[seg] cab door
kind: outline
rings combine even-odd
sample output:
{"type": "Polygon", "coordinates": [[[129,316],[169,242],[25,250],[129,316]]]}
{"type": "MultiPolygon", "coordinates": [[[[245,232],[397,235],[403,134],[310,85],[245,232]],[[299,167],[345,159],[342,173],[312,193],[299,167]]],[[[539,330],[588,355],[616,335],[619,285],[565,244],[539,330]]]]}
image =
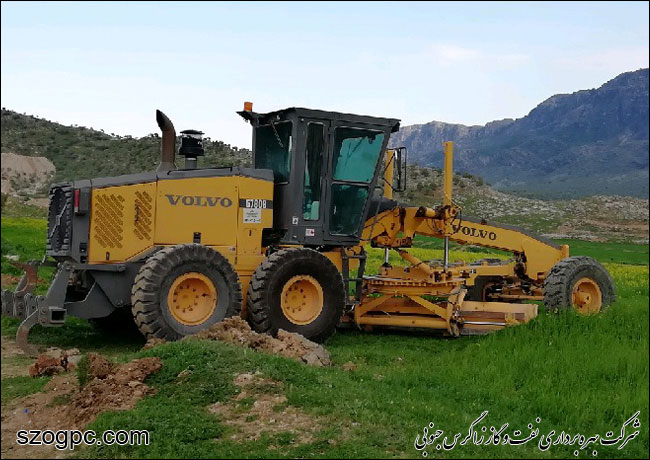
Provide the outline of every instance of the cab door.
{"type": "Polygon", "coordinates": [[[350,126],[343,121],[335,122],[330,132],[330,158],[325,200],[326,206],[324,217],[326,224],[328,240],[342,243],[358,241],[367,207],[372,191],[383,150],[387,141],[385,131],[380,127],[369,127],[350,126]]]}
{"type": "Polygon", "coordinates": [[[323,204],[326,194],[326,177],[328,158],[328,140],[331,122],[325,120],[302,120],[301,127],[304,131],[303,136],[299,136],[305,141],[302,149],[305,153],[296,164],[301,168],[299,172],[301,187],[295,197],[298,207],[293,217],[295,226],[292,231],[296,232],[294,240],[299,241],[306,245],[313,244],[318,245],[322,244],[324,235],[323,224],[326,213],[323,204]]]}

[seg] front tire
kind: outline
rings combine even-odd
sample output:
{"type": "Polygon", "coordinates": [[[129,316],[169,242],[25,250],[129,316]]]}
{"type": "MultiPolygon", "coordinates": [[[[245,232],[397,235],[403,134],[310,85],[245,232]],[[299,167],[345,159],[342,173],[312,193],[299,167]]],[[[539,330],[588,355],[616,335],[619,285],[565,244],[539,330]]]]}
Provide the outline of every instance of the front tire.
{"type": "Polygon", "coordinates": [[[614,282],[606,269],[598,262],[592,258],[583,256],[565,258],[557,263],[548,274],[543,287],[545,305],[551,310],[566,310],[574,307],[579,313],[589,314],[599,312],[616,301],[614,282]]]}
{"type": "Polygon", "coordinates": [[[333,335],[342,315],[345,303],[345,295],[342,277],[337,268],[326,256],[314,250],[306,248],[288,248],[272,253],[256,270],[249,285],[247,299],[248,319],[254,331],[276,335],[279,329],[298,333],[311,340],[321,342],[333,335]]]}
{"type": "Polygon", "coordinates": [[[132,310],[135,321],[142,334],[148,339],[153,338],[176,340],[184,336],[194,334],[228,317],[241,314],[242,293],[238,277],[232,266],[224,256],[209,247],[196,244],[185,244],[169,247],[161,250],[149,258],[139,271],[132,288],[132,310]]]}

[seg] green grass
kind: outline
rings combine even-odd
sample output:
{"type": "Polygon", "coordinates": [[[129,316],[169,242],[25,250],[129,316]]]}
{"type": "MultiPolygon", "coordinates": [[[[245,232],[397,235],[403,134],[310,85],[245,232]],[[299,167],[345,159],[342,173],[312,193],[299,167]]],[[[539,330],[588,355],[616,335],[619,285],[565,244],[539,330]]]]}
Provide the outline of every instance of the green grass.
{"type": "Polygon", "coordinates": [[[610,262],[623,264],[644,265],[649,265],[649,245],[645,244],[623,243],[610,242],[604,243],[567,239],[565,240],[555,240],[559,244],[566,244],[570,246],[570,251],[571,255],[583,255],[592,257],[602,262],[610,262]]]}
{"type": "Polygon", "coordinates": [[[18,198],[12,197],[8,197],[2,208],[2,215],[9,217],[27,217],[40,218],[42,219],[47,217],[47,208],[35,205],[28,204],[18,198]]]}
{"type": "MultiPolygon", "coordinates": [[[[104,414],[90,427],[98,431],[114,427],[150,430],[153,444],[148,447],[102,447],[83,452],[87,456],[107,458],[207,457],[419,457],[412,445],[415,437],[430,420],[447,433],[465,432],[472,421],[484,410],[489,410],[487,426],[507,423],[525,431],[526,425],[540,416],[542,433],[555,429],[591,435],[620,430],[621,424],[637,410],[641,410],[642,433],[622,451],[598,446],[598,457],[647,458],[648,446],[648,267],[608,265],[619,288],[619,303],[601,315],[586,318],[575,314],[544,314],[528,325],[507,329],[488,336],[447,339],[427,334],[341,331],[327,343],[336,367],[329,369],[313,368],[279,357],[269,356],[214,342],[173,343],[137,354],[141,356],[160,356],[164,361],[163,371],[149,380],[159,391],[156,395],[140,402],[132,412],[104,414]],[[289,403],[326,420],[314,443],[295,447],[283,436],[269,436],[259,441],[236,444],[229,440],[229,429],[205,410],[212,403],[229,399],[236,391],[231,379],[237,372],[257,372],[283,383],[289,403]],[[194,373],[181,380],[176,376],[190,364],[194,365],[194,373]],[[349,360],[358,365],[355,371],[345,372],[340,367],[349,360]],[[328,444],[329,437],[337,440],[337,445],[328,444]]],[[[533,442],[521,447],[485,447],[467,446],[444,453],[430,450],[430,455],[454,458],[572,457],[574,448],[556,447],[542,454],[533,442]]]]}
{"type": "MultiPolygon", "coordinates": [[[[76,453],[93,458],[338,457],[423,457],[413,447],[414,439],[430,421],[449,436],[462,431],[484,410],[489,410],[486,426],[511,423],[511,433],[540,418],[541,433],[554,429],[590,435],[620,430],[621,424],[637,410],[641,411],[640,435],[621,450],[597,446],[598,458],[648,458],[648,433],[649,329],[647,245],[602,244],[571,241],[573,254],[588,254],[604,262],[617,284],[618,302],[601,315],[586,317],[568,313],[559,315],[544,313],[527,325],[507,329],[487,336],[450,339],[424,333],[379,331],[371,333],[343,329],[326,343],[335,363],[334,368],[314,368],[286,359],[215,342],[191,341],[172,343],[141,352],[142,338],[99,334],[83,320],[72,319],[62,328],[35,328],[30,339],[38,344],[98,350],[121,362],[137,356],[159,356],[165,361],[161,372],[147,380],[158,392],[140,401],[132,411],[104,413],[89,427],[97,431],[108,429],[150,429],[152,445],[131,447],[99,446],[76,453]],[[260,440],[237,443],[229,438],[233,430],[206,410],[211,403],[228,400],[237,391],[231,380],[236,373],[257,371],[282,383],[289,403],[322,420],[314,441],[298,446],[291,434],[264,435],[260,440]],[[346,373],[341,366],[351,360],[357,369],[346,373]],[[176,377],[191,364],[194,372],[183,378],[176,377]]],[[[539,452],[535,440],[521,447],[458,447],[450,452],[436,451],[434,445],[427,449],[431,457],[464,458],[526,457],[573,458],[574,448],[554,446],[547,452],[539,452]]],[[[38,226],[43,223],[2,218],[2,245],[8,240],[21,258],[39,252],[38,226]]],[[[1,380],[3,402],[39,390],[43,383],[22,377],[1,380]]],[[[413,254],[424,259],[441,258],[439,241],[418,238],[413,254]]],[[[472,260],[493,255],[454,245],[450,258],[472,260]]],[[[375,271],[381,262],[382,250],[370,250],[369,271],[375,271]]],[[[2,334],[15,334],[16,320],[2,318],[2,334]]],[[[592,449],[581,452],[579,458],[592,457],[592,449]]]]}
{"type": "MultiPolygon", "coordinates": [[[[10,261],[4,256],[19,256],[19,262],[25,262],[32,260],[40,260],[43,256],[45,249],[45,240],[47,224],[45,219],[22,217],[8,217],[3,215],[1,219],[1,250],[2,258],[0,263],[2,273],[17,276],[22,275],[22,271],[9,263],[10,261]]],[[[52,268],[44,267],[39,270],[39,276],[48,280],[53,272],[52,268]]],[[[37,290],[38,295],[46,291],[46,283],[39,283],[37,290]]]]}
{"type": "MultiPolygon", "coordinates": [[[[41,259],[44,253],[47,223],[45,219],[22,217],[8,217],[3,215],[1,219],[1,229],[2,255],[19,255],[22,262],[31,259],[41,259]]],[[[2,272],[5,273],[5,262],[3,259],[2,268],[2,272]]]]}
{"type": "Polygon", "coordinates": [[[50,377],[42,377],[34,378],[27,376],[17,376],[15,377],[7,377],[2,379],[1,392],[1,402],[2,406],[15,399],[27,396],[41,391],[43,387],[50,379],[50,377]]]}
{"type": "MultiPolygon", "coordinates": [[[[603,262],[638,265],[649,265],[649,244],[644,244],[613,242],[597,242],[572,239],[555,239],[554,243],[570,245],[570,256],[589,256],[603,262]]],[[[451,254],[469,260],[474,258],[491,257],[509,257],[509,253],[472,246],[464,246],[454,242],[450,242],[451,254]],[[465,254],[473,252],[478,252],[480,257],[465,254]],[[486,253],[491,254],[486,257],[486,253]]],[[[443,239],[424,236],[416,236],[414,243],[415,248],[422,248],[443,250],[443,239]]]]}
{"type": "MultiPolygon", "coordinates": [[[[142,336],[136,333],[117,331],[113,334],[102,333],[90,325],[89,321],[69,316],[64,327],[56,328],[42,327],[38,325],[33,327],[29,334],[30,342],[43,347],[57,347],[65,349],[78,348],[81,352],[94,351],[113,357],[118,357],[126,353],[134,352],[140,349],[145,342],[142,336]]],[[[2,317],[2,334],[6,336],[15,336],[20,321],[15,318],[2,317]]]]}

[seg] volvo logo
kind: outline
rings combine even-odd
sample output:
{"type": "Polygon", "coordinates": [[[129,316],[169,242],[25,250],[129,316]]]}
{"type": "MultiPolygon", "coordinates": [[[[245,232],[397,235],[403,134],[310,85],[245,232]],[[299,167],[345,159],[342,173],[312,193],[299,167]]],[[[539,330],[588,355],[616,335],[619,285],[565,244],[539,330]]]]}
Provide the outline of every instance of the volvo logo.
{"type": "Polygon", "coordinates": [[[495,232],[465,226],[461,226],[460,230],[463,235],[469,236],[476,237],[484,239],[495,240],[497,236],[495,232]]]}
{"type": "Polygon", "coordinates": [[[230,207],[233,203],[231,199],[226,197],[203,196],[177,195],[173,195],[167,194],[166,196],[172,206],[176,206],[179,204],[186,206],[213,207],[217,206],[226,207],[230,207]]]}

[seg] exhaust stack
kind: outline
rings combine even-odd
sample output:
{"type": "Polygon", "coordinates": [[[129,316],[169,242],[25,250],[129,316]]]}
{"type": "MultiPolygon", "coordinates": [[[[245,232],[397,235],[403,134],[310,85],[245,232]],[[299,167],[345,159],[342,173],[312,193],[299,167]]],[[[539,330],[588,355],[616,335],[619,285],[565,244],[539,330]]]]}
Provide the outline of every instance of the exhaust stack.
{"type": "Polygon", "coordinates": [[[161,157],[161,160],[157,169],[157,172],[168,172],[176,169],[175,161],[176,139],[176,133],[172,121],[161,111],[156,109],[156,120],[159,127],[162,132],[161,157]]]}

